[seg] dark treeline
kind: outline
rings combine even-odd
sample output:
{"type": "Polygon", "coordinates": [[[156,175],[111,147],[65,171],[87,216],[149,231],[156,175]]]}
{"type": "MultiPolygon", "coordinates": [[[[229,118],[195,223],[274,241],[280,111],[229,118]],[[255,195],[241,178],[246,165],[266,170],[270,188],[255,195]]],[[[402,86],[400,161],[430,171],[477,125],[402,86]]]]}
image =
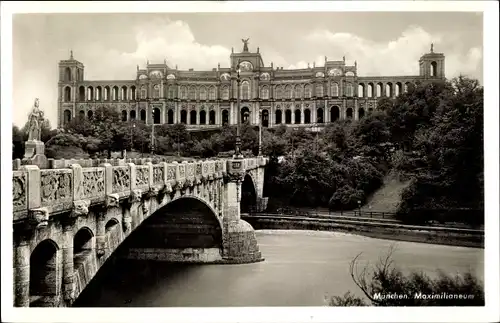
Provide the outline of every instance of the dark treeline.
{"type": "MultiPolygon", "coordinates": [[[[370,195],[382,185],[384,176],[392,172],[411,183],[403,192],[398,212],[405,221],[415,222],[450,216],[456,221],[478,224],[483,221],[483,195],[484,189],[483,168],[483,89],[476,80],[459,77],[451,80],[412,87],[395,99],[380,98],[376,112],[368,113],[360,121],[343,120],[326,125],[323,131],[316,133],[300,128],[289,128],[284,125],[262,131],[262,153],[271,158],[266,173],[265,194],[288,205],[300,207],[328,207],[333,210],[348,210],[356,208],[359,200],[363,205],[370,195]]],[[[41,133],[49,158],[81,158],[102,156],[109,157],[112,151],[133,150],[145,153],[151,153],[151,127],[141,122],[123,122],[118,111],[102,107],[94,113],[93,119],[75,118],[62,129],[50,130],[50,125],[45,123],[41,133]]],[[[234,149],[236,126],[225,126],[216,130],[188,132],[185,125],[155,125],[155,154],[206,158],[218,156],[229,157],[234,149]]],[[[242,149],[247,155],[258,154],[258,128],[247,124],[242,124],[242,149]]],[[[13,127],[13,158],[22,158],[25,132],[13,127]]],[[[277,207],[270,202],[270,208],[277,207]]]]}

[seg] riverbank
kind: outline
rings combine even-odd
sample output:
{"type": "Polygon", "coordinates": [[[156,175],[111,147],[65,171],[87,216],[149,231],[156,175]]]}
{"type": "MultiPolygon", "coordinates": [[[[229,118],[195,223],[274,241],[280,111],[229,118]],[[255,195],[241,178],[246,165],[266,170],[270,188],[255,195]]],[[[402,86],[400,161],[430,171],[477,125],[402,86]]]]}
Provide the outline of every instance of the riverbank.
{"type": "Polygon", "coordinates": [[[255,230],[271,229],[278,230],[303,230],[334,231],[354,234],[381,239],[423,243],[478,248],[484,248],[484,231],[480,230],[464,229],[440,227],[415,226],[392,223],[388,222],[349,220],[331,218],[327,219],[300,217],[272,216],[253,216],[244,216],[241,218],[251,224],[255,230]]]}

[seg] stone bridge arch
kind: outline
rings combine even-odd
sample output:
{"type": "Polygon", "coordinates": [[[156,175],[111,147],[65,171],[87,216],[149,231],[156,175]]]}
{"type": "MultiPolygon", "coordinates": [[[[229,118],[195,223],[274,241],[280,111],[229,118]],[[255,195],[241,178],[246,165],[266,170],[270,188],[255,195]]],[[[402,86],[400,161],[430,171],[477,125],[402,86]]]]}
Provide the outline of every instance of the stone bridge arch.
{"type": "Polygon", "coordinates": [[[257,211],[257,194],[258,190],[254,180],[250,172],[247,172],[244,177],[241,188],[242,194],[241,192],[240,211],[242,213],[251,213],[257,211]]]}
{"type": "Polygon", "coordinates": [[[186,262],[201,263],[222,261],[223,233],[223,226],[222,219],[218,212],[205,199],[192,195],[187,195],[176,198],[160,206],[137,226],[120,247],[119,256],[131,259],[152,260],[157,260],[173,262],[186,262]]]}
{"type": "Polygon", "coordinates": [[[265,158],[227,159],[176,163],[159,162],[155,164],[139,159],[137,164],[121,161],[114,164],[99,161],[94,166],[72,160],[62,164],[60,168],[41,169],[33,165],[24,166],[13,173],[14,239],[14,281],[15,291],[14,304],[18,307],[41,306],[71,306],[108,259],[122,256],[178,262],[233,263],[243,263],[263,261],[252,226],[240,218],[241,191],[247,187],[258,202],[262,198],[265,158]],[[149,245],[134,245],[142,235],[147,237],[149,245]],[[159,229],[161,234],[155,237],[147,232],[159,229]],[[141,253],[133,251],[142,247],[141,253]]]}

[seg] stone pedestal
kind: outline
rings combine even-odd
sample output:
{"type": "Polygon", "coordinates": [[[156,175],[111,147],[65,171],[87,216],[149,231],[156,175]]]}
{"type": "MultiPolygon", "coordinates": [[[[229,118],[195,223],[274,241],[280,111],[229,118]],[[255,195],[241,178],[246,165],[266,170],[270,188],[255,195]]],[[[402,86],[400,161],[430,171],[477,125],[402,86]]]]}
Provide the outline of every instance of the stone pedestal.
{"type": "Polygon", "coordinates": [[[34,140],[28,140],[25,144],[25,154],[23,160],[23,165],[37,165],[40,169],[44,169],[48,168],[48,161],[44,153],[44,144],[42,141],[34,140]]]}

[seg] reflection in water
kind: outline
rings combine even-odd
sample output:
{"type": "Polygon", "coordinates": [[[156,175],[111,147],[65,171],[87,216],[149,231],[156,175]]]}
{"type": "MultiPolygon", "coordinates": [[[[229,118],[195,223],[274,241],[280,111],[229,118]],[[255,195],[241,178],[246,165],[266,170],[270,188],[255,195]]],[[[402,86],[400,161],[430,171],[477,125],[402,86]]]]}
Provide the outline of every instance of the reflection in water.
{"type": "Polygon", "coordinates": [[[214,306],[319,306],[324,305],[325,295],[342,295],[349,290],[359,296],[364,296],[351,280],[349,272],[349,262],[362,251],[360,266],[368,261],[372,264],[385,255],[390,245],[396,243],[396,249],[393,256],[395,264],[405,271],[422,271],[435,276],[437,268],[449,273],[463,273],[470,270],[483,280],[484,250],[480,249],[402,242],[395,242],[333,232],[257,230],[257,236],[262,253],[266,260],[260,263],[240,265],[175,265],[158,262],[130,261],[120,261],[104,273],[82,293],[75,306],[109,307],[124,306],[140,307],[151,306],[159,307],[214,306]]]}

